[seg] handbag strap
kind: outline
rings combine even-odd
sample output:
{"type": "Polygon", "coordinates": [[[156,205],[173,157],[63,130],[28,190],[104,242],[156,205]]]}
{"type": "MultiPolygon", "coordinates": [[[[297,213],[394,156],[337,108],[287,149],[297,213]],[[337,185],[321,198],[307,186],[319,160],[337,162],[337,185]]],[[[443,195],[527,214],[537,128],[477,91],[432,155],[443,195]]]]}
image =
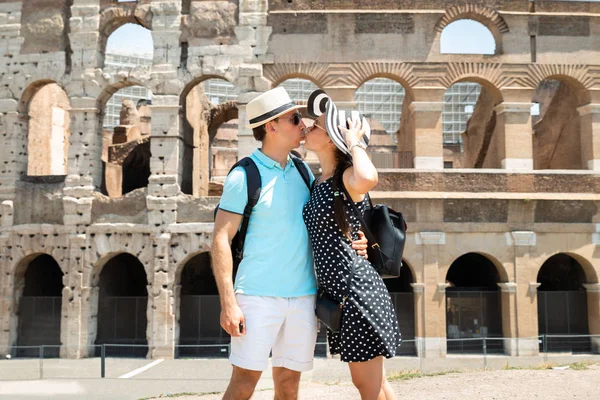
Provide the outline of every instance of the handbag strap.
{"type": "MultiPolygon", "coordinates": [[[[360,211],[356,206],[352,198],[348,192],[345,186],[342,181],[341,189],[342,187],[343,192],[350,204],[356,216],[359,220],[363,231],[369,243],[373,243],[371,245],[372,248],[379,248],[377,241],[364,220],[360,211]]],[[[368,197],[371,208],[373,207],[372,204],[371,199],[368,193],[364,195],[368,197]]]]}

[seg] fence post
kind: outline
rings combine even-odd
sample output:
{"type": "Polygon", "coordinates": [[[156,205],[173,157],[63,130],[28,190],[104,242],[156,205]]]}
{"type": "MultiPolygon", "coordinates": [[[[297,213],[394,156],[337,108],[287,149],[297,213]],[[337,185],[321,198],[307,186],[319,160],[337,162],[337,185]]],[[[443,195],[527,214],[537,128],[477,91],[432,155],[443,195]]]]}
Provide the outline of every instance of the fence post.
{"type": "Polygon", "coordinates": [[[544,334],[542,335],[543,339],[543,345],[544,357],[544,361],[547,361],[548,346],[547,342],[548,338],[547,339],[547,334],[544,334]]]}
{"type": "Polygon", "coordinates": [[[106,357],[105,350],[105,344],[102,344],[101,347],[101,378],[105,378],[105,355],[106,357]]]}
{"type": "Polygon", "coordinates": [[[40,364],[39,379],[42,380],[43,378],[43,367],[44,349],[44,345],[40,346],[39,353],[40,358],[39,362],[40,364]]]}
{"type": "Polygon", "coordinates": [[[424,338],[420,337],[418,341],[419,350],[418,348],[419,364],[419,371],[422,375],[423,373],[423,367],[424,347],[424,338]]]}
{"type": "Polygon", "coordinates": [[[485,335],[483,338],[483,347],[484,365],[484,370],[487,370],[487,341],[485,335]]]}

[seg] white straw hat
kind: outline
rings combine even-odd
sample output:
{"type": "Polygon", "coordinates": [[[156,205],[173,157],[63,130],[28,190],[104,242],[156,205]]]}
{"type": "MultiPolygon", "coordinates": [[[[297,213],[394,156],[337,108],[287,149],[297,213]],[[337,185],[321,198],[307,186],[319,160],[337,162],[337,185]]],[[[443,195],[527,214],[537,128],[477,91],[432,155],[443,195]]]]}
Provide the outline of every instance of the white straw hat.
{"type": "Polygon", "coordinates": [[[247,104],[246,109],[249,121],[248,128],[252,129],[262,125],[292,110],[302,108],[302,106],[297,105],[290,97],[284,87],[277,87],[266,92],[258,96],[247,104]]]}
{"type": "Polygon", "coordinates": [[[340,125],[348,129],[349,128],[347,120],[349,118],[355,122],[361,120],[361,129],[365,130],[365,133],[361,140],[366,148],[369,142],[371,130],[368,121],[360,112],[355,110],[347,111],[338,109],[335,104],[323,90],[320,89],[313,92],[309,97],[307,104],[307,113],[313,117],[317,118],[324,113],[326,114],[325,125],[326,130],[330,138],[337,148],[347,155],[351,157],[351,154],[346,144],[345,135],[339,128],[340,125]]]}

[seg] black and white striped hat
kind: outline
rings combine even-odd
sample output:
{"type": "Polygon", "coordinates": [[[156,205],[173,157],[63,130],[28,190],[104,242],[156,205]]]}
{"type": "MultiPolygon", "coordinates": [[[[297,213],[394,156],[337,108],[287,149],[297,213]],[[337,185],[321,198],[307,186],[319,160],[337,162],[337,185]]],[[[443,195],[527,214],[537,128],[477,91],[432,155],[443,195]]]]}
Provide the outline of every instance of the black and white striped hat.
{"type": "Polygon", "coordinates": [[[344,133],[339,130],[339,125],[348,128],[348,124],[347,119],[350,118],[354,121],[361,120],[363,128],[366,132],[361,140],[367,147],[370,137],[370,126],[366,118],[360,112],[355,110],[347,111],[338,109],[335,104],[323,90],[320,89],[313,92],[309,97],[307,104],[307,108],[308,114],[315,118],[317,118],[324,113],[326,114],[325,123],[325,127],[328,134],[334,144],[345,154],[351,157],[351,154],[346,144],[344,133]]]}

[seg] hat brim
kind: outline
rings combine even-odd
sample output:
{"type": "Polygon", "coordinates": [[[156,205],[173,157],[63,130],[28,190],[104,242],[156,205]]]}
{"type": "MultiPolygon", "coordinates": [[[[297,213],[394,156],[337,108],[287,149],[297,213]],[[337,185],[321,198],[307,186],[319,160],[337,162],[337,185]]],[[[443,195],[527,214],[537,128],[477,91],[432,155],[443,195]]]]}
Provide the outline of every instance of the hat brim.
{"type": "Polygon", "coordinates": [[[246,127],[250,129],[253,129],[260,126],[265,124],[293,110],[297,110],[298,109],[306,107],[302,105],[295,105],[289,107],[277,114],[276,114],[258,122],[251,124],[247,124],[246,127]]]}

